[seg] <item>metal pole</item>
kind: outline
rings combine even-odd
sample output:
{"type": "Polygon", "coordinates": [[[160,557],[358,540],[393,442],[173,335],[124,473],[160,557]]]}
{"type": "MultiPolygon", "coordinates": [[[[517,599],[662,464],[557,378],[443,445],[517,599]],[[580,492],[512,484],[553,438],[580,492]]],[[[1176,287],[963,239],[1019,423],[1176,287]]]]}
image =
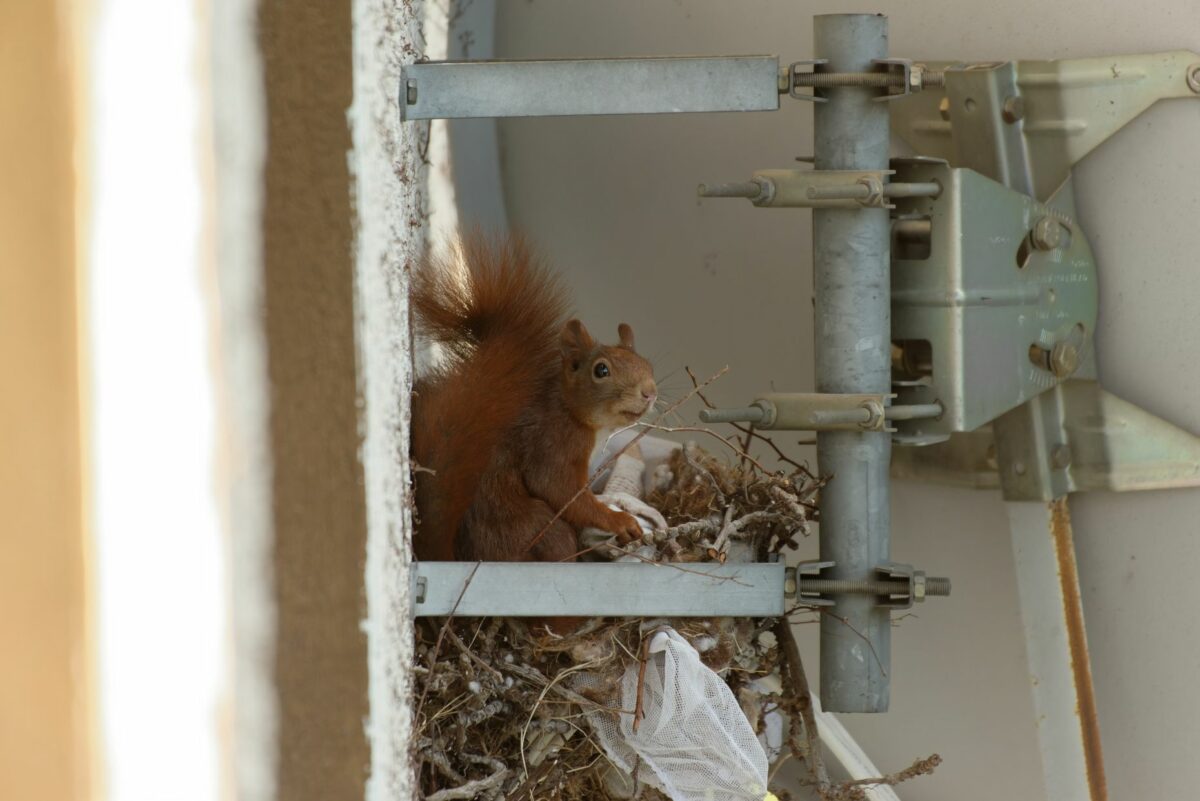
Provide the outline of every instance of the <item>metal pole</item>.
{"type": "MultiPolygon", "coordinates": [[[[886,209],[816,209],[813,214],[816,369],[817,392],[836,393],[886,393],[891,390],[890,329],[889,215],[886,209]]],[[[817,433],[818,460],[821,473],[832,476],[821,497],[820,559],[836,563],[827,577],[860,582],[876,579],[875,568],[889,559],[889,469],[891,442],[889,433],[833,431],[817,433]]],[[[821,704],[833,712],[884,712],[889,704],[890,616],[870,595],[840,595],[821,619],[821,704]]],[[[816,90],[827,102],[814,105],[815,169],[887,169],[889,157],[889,116],[886,102],[877,102],[879,88],[844,86],[816,90]]],[[[874,70],[873,60],[887,57],[887,18],[881,15],[837,14],[814,17],[815,58],[828,59],[824,72],[861,73],[874,70]]]]}

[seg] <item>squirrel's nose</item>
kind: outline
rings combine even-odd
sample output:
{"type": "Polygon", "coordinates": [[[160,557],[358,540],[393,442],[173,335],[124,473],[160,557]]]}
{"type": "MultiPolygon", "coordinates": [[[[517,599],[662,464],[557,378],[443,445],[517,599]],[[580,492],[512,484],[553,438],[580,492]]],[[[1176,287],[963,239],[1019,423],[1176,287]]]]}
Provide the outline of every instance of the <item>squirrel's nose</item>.
{"type": "Polygon", "coordinates": [[[643,398],[649,400],[654,399],[657,394],[657,388],[655,382],[652,380],[648,380],[641,385],[641,393],[643,398]]]}

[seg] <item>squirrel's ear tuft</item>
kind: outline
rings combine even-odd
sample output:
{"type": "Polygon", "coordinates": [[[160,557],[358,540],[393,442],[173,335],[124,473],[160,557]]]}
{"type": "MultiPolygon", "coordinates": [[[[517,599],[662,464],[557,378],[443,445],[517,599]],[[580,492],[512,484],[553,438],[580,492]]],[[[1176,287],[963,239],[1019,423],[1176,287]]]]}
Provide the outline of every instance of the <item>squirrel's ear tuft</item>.
{"type": "Polygon", "coordinates": [[[595,345],[594,341],[585,327],[579,319],[571,319],[564,326],[561,337],[561,345],[564,356],[568,358],[578,357],[590,351],[595,345]]]}
{"type": "Polygon", "coordinates": [[[635,350],[634,333],[632,327],[625,323],[621,323],[618,327],[618,331],[619,341],[621,345],[631,350],[635,350]]]}

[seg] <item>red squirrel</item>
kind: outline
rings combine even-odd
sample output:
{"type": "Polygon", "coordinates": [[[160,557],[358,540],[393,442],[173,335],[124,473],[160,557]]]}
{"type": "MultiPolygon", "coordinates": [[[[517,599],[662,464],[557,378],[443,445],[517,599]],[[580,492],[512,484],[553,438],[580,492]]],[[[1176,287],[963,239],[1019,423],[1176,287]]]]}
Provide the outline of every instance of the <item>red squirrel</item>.
{"type": "Polygon", "coordinates": [[[539,263],[522,239],[511,237],[497,242],[476,234],[461,242],[456,252],[466,268],[455,273],[450,263],[427,260],[414,274],[411,299],[416,318],[428,337],[444,346],[445,362],[414,386],[412,434],[418,526],[414,544],[418,560],[575,561],[578,529],[590,526],[614,533],[624,543],[643,534],[633,515],[607,507],[587,488],[589,460],[599,431],[633,424],[652,407],[658,394],[650,363],[635,352],[633,329],[623,322],[618,329],[619,345],[598,345],[578,319],[566,320],[567,296],[560,279],[539,263]]]}

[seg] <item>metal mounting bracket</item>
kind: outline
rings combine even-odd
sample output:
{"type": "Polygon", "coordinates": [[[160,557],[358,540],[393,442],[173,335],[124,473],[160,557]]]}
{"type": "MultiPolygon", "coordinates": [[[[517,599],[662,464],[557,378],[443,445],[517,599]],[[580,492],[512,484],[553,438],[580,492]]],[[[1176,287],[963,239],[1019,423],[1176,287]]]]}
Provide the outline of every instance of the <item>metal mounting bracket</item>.
{"type": "Polygon", "coordinates": [[[946,93],[926,92],[910,95],[893,104],[891,119],[893,130],[922,155],[946,159],[956,166],[968,166],[1039,199],[1045,199],[1066,180],[1072,167],[1106,139],[1158,101],[1170,98],[1200,98],[1200,54],[1182,50],[1167,52],[1084,59],[1048,60],[965,65],[948,62],[925,62],[929,69],[944,72],[946,93]],[[1027,174],[1028,189],[1002,176],[1027,174]],[[990,170],[976,158],[997,165],[990,170]]]}
{"type": "Polygon", "coordinates": [[[779,106],[779,64],[776,56],[749,56],[632,58],[567,60],[503,61],[446,61],[409,64],[402,66],[400,106],[402,119],[556,116],[776,110],[779,106]]]}
{"type": "Polygon", "coordinates": [[[895,100],[920,91],[929,86],[942,86],[942,73],[929,70],[925,64],[915,64],[908,58],[881,58],[871,60],[870,65],[883,68],[872,72],[828,72],[817,69],[829,63],[827,59],[804,60],[791,63],[787,70],[781,73],[780,92],[786,91],[792,98],[819,103],[827,102],[825,98],[817,94],[802,94],[796,90],[802,88],[825,89],[839,87],[867,87],[886,90],[882,94],[872,99],[877,102],[895,100]],[[811,71],[801,71],[798,67],[812,65],[811,71]]]}
{"type": "Polygon", "coordinates": [[[748,407],[728,409],[707,409],[699,411],[701,420],[707,423],[747,422],[761,429],[813,431],[866,431],[883,432],[896,430],[887,426],[889,421],[927,419],[939,418],[945,411],[938,402],[915,405],[887,405],[894,395],[862,393],[855,394],[816,393],[771,393],[758,398],[748,407]]]}
{"type": "Polygon", "coordinates": [[[786,73],[786,90],[791,98],[818,103],[823,103],[827,100],[814,94],[806,94],[796,91],[808,85],[803,76],[817,75],[817,67],[828,63],[828,59],[809,59],[792,62],[789,66],[786,73]],[[808,71],[797,69],[804,66],[808,66],[812,69],[808,71]]]}
{"type": "Polygon", "coordinates": [[[723,410],[702,410],[699,415],[704,422],[749,422],[762,429],[822,431],[838,430],[849,431],[885,431],[885,408],[890,396],[869,393],[849,394],[819,393],[773,393],[757,398],[749,408],[723,410]]]}
{"type": "Polygon", "coordinates": [[[858,581],[823,578],[821,573],[834,567],[836,563],[829,561],[802,562],[789,572],[788,586],[793,589],[797,600],[807,606],[831,606],[835,603],[829,596],[845,594],[873,595],[876,606],[894,610],[911,608],[912,604],[924,602],[928,596],[949,596],[951,588],[950,580],[943,577],[927,577],[924,571],[915,570],[911,565],[887,561],[874,568],[878,578],[858,581]]]}
{"type": "Polygon", "coordinates": [[[834,566],[832,562],[807,562],[788,569],[782,562],[658,564],[650,563],[565,563],[546,571],[543,563],[491,562],[421,562],[413,564],[413,616],[504,616],[719,617],[728,616],[773,617],[785,614],[788,599],[810,606],[832,606],[831,596],[851,593],[874,595],[879,606],[904,609],[931,596],[950,595],[949,579],[928,577],[910,566],[888,562],[878,568],[878,580],[859,582],[822,578],[821,571],[834,566]]]}
{"type": "MultiPolygon", "coordinates": [[[[1069,170],[1077,161],[1159,99],[1185,97],[1200,99],[1200,55],[1184,51],[1100,59],[1010,62],[967,65],[930,62],[930,68],[943,71],[946,92],[917,94],[893,105],[893,129],[920,153],[949,160],[953,166],[973,169],[1032,199],[1041,199],[1049,212],[1043,228],[1033,227],[1024,245],[1031,258],[1061,250],[1064,231],[1068,249],[1084,239],[1077,227],[1069,170]]],[[[991,422],[997,448],[985,447],[986,434],[953,434],[964,440],[940,445],[928,453],[902,448],[894,453],[893,472],[898,476],[980,486],[1000,484],[1008,500],[1046,500],[1074,491],[1200,485],[1200,439],[1107,394],[1091,381],[1087,392],[1060,384],[1063,378],[1095,379],[1095,348],[1086,347],[1093,327],[1083,319],[1084,331],[1058,331],[1054,342],[1045,340],[1006,352],[1005,362],[1025,360],[1027,395],[991,422]],[[1136,437],[1126,437],[1116,421],[1138,428],[1136,437]],[[972,468],[969,478],[952,475],[965,466],[972,468]],[[1077,469],[1065,469],[1066,453],[1077,469]],[[991,458],[999,473],[989,477],[991,458]]],[[[937,426],[923,421],[900,432],[917,444],[935,441],[924,434],[937,426]]],[[[918,381],[896,387],[901,399],[925,397],[918,381]]],[[[989,418],[996,407],[951,431],[969,431],[989,418]]],[[[962,350],[976,360],[977,352],[965,346],[962,350]]]]}
{"type": "Polygon", "coordinates": [[[714,617],[719,616],[775,617],[785,613],[786,569],[784,563],[690,563],[685,565],[642,563],[561,563],[548,570],[546,564],[533,562],[417,562],[413,567],[414,616],[512,616],[714,617]]]}
{"type": "Polygon", "coordinates": [[[697,194],[702,197],[737,197],[749,199],[756,207],[842,208],[894,208],[888,199],[915,197],[937,197],[943,189],[937,182],[913,183],[889,182],[893,170],[781,170],[757,170],[749,182],[720,184],[700,184],[697,194]]]}
{"type": "MultiPolygon", "coordinates": [[[[934,480],[963,465],[979,486],[989,483],[980,472],[994,467],[1008,503],[1021,610],[1048,796],[1097,801],[1106,797],[1103,760],[1066,494],[1084,489],[1142,489],[1200,485],[1200,439],[1104,392],[1093,379],[1059,383],[992,421],[995,442],[989,450],[978,433],[960,434],[926,454],[915,448],[897,449],[892,472],[934,480]]],[[[920,152],[951,160],[955,166],[974,169],[1025,195],[1063,209],[1074,202],[1060,187],[1069,187],[1071,167],[1100,143],[1159,99],[1200,96],[1200,55],[1177,51],[1169,53],[1057,62],[1044,61],[945,67],[945,96],[917,96],[894,105],[893,126],[920,152]]],[[[1081,359],[1061,349],[1041,348],[1028,354],[1048,370],[1069,372],[1081,359]]],[[[1056,248],[1063,226],[1049,224],[1031,234],[1030,245],[1056,248]]],[[[1095,378],[1093,348],[1077,376],[1095,378]]]]}
{"type": "Polygon", "coordinates": [[[898,201],[896,213],[904,220],[928,223],[918,246],[896,244],[892,252],[892,338],[898,349],[900,381],[895,387],[900,404],[940,403],[945,411],[941,416],[897,423],[897,443],[926,444],[947,438],[952,432],[972,431],[1078,372],[1091,339],[1097,314],[1096,269],[1090,245],[1072,219],[1058,208],[1074,208],[1068,183],[1045,205],[969,169],[953,169],[940,159],[897,159],[892,164],[905,182],[937,182],[946,190],[937,198],[910,198],[898,201]]]}
{"type": "Polygon", "coordinates": [[[1156,490],[1200,486],[1200,438],[1102,389],[1095,380],[1070,380],[1011,412],[1013,426],[1032,431],[1032,438],[998,442],[989,426],[957,435],[942,443],[896,452],[892,467],[892,477],[903,480],[922,480],[975,489],[1003,489],[1006,497],[1047,501],[1071,492],[1156,490]],[[1041,458],[1042,451],[1050,455],[1047,462],[1041,458]],[[1008,469],[999,468],[1001,457],[1008,469]]]}

